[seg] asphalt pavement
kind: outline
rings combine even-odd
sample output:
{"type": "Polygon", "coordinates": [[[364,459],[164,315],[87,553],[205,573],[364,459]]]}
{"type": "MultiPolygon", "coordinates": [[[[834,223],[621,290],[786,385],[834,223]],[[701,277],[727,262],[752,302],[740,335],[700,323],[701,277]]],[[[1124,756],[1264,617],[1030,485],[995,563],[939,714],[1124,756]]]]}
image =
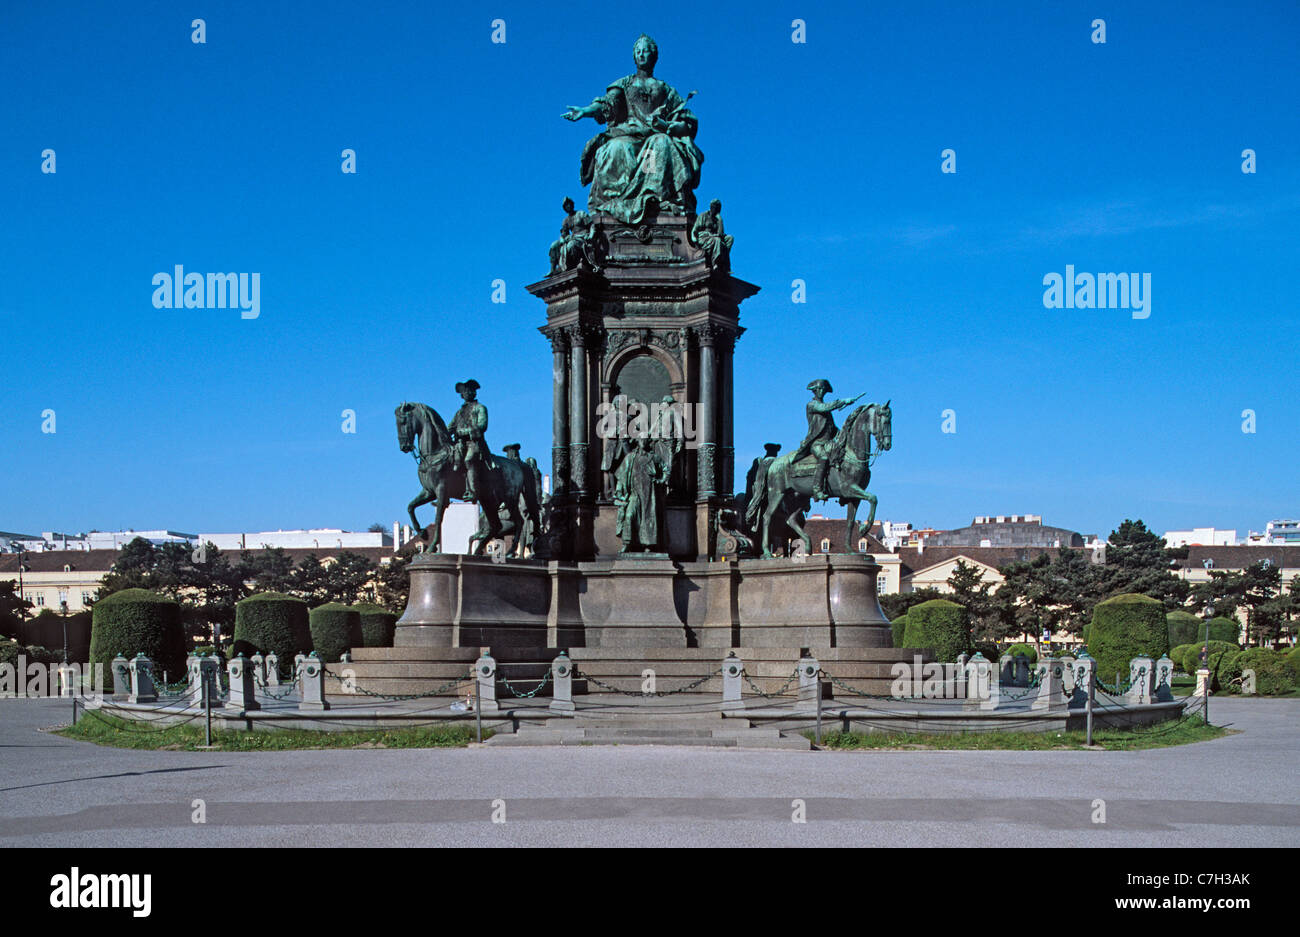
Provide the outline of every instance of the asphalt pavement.
{"type": "Polygon", "coordinates": [[[0,700],[0,847],[11,846],[740,846],[1300,846],[1300,699],[1213,699],[1212,720],[1240,731],[1212,742],[1134,752],[900,751],[805,752],[663,747],[496,748],[219,753],[114,749],[61,738],[46,730],[68,722],[68,704],[57,700],[0,700]]]}

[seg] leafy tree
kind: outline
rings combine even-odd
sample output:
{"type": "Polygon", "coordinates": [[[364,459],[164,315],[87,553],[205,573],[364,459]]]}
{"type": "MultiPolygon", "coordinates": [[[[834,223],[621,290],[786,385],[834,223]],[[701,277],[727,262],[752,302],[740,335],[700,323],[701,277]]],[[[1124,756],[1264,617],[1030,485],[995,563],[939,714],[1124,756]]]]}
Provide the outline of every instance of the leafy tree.
{"type": "Polygon", "coordinates": [[[22,630],[22,624],[32,606],[30,602],[22,598],[17,591],[17,582],[10,580],[0,581],[0,636],[11,637],[18,641],[22,630]]]}
{"type": "Polygon", "coordinates": [[[1078,634],[1088,622],[1093,606],[1101,599],[1100,567],[1093,563],[1083,551],[1063,548],[1053,554],[1043,553],[1029,561],[1010,563],[1000,569],[1005,581],[994,595],[994,607],[999,620],[1000,638],[1017,634],[1036,635],[1044,629],[1078,634]]]}
{"type": "Polygon", "coordinates": [[[932,587],[925,587],[911,592],[890,594],[879,597],[882,609],[891,621],[908,613],[911,608],[923,602],[941,598],[948,598],[948,595],[932,587]]]}
{"type": "Polygon", "coordinates": [[[254,591],[265,592],[284,592],[288,589],[294,569],[294,562],[282,548],[272,548],[264,550],[256,551],[245,550],[241,552],[238,566],[242,579],[253,583],[254,591]]]}
{"type": "Polygon", "coordinates": [[[953,572],[947,582],[952,591],[948,597],[967,609],[975,637],[981,640],[991,639],[996,640],[1003,636],[999,627],[1002,618],[995,606],[991,591],[994,585],[991,581],[985,581],[983,570],[976,564],[967,564],[963,559],[958,558],[953,572]]]}
{"type": "MultiPolygon", "coordinates": [[[[408,555],[394,554],[388,564],[380,565],[377,574],[377,592],[376,601],[380,604],[399,615],[404,612],[408,601],[409,589],[408,555]]],[[[884,596],[881,601],[883,606],[886,599],[891,599],[895,596],[884,596]]],[[[890,613],[886,607],[887,616],[890,613]]]]}
{"type": "Polygon", "coordinates": [[[1180,608],[1185,604],[1191,588],[1189,584],[1171,571],[1176,551],[1167,550],[1165,540],[1148,529],[1142,521],[1125,519],[1109,536],[1105,563],[1102,568],[1100,587],[1101,598],[1125,594],[1143,594],[1160,600],[1168,610],[1180,608]]]}

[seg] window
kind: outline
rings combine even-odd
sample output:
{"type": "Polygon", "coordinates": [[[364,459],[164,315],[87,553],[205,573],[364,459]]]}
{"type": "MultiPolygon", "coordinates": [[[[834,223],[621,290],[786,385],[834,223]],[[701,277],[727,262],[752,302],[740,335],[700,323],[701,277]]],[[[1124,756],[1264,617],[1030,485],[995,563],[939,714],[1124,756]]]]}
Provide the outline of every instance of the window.
{"type": "Polygon", "coordinates": [[[877,588],[878,594],[885,594],[888,590],[888,577],[885,575],[879,575],[877,581],[877,588]]]}
{"type": "Polygon", "coordinates": [[[859,552],[866,553],[868,550],[868,539],[864,537],[859,539],[858,546],[859,552]]]}
{"type": "Polygon", "coordinates": [[[28,594],[26,597],[33,605],[39,607],[44,606],[45,602],[45,598],[43,593],[37,593],[35,594],[28,594]]]}
{"type": "Polygon", "coordinates": [[[94,596],[92,592],[83,591],[81,594],[81,601],[83,606],[89,605],[93,600],[94,596]]]}
{"type": "Polygon", "coordinates": [[[823,538],[820,544],[820,548],[822,553],[829,553],[831,547],[831,543],[829,538],[823,538]]]}

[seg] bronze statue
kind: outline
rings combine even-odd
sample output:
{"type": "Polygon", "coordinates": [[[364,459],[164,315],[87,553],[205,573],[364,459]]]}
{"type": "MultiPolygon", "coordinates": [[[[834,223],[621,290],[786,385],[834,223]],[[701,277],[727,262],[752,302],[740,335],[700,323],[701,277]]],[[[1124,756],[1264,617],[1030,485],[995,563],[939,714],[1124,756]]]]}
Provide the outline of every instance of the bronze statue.
{"type": "Polygon", "coordinates": [[[665,468],[646,439],[633,436],[628,442],[629,450],[617,469],[617,483],[614,500],[617,506],[616,533],[623,542],[623,552],[652,551],[659,546],[662,531],[658,486],[668,480],[665,468]]]}
{"type": "Polygon", "coordinates": [[[573,122],[589,116],[608,128],[589,141],[582,152],[580,183],[590,186],[588,209],[603,211],[628,224],[640,224],[646,215],[658,211],[679,215],[693,212],[703,155],[693,140],[698,128],[697,118],[685,105],[694,92],[683,99],[673,87],[653,76],[659,50],[653,39],[643,34],[633,46],[636,73],[609,84],[604,95],[585,107],[569,106],[562,116],[573,122]]]}
{"type": "MultiPolygon", "coordinates": [[[[472,457],[457,455],[461,443],[456,441],[438,413],[425,404],[407,402],[397,407],[395,413],[399,446],[402,451],[416,453],[421,491],[408,505],[408,512],[414,528],[420,531],[425,544],[419,552],[440,552],[443,515],[452,498],[466,499],[467,471],[459,467],[461,460],[470,465],[481,463],[477,492],[481,521],[486,527],[477,534],[471,553],[481,556],[488,541],[511,532],[503,527],[500,515],[503,508],[513,527],[514,539],[508,555],[517,556],[529,545],[530,532],[538,531],[540,520],[539,495],[541,479],[534,460],[520,461],[515,458],[492,458],[479,432],[474,443],[482,448],[472,457]],[[431,538],[418,521],[415,508],[428,503],[436,503],[436,514],[431,538]]],[[[471,390],[462,411],[473,401],[471,390]]],[[[485,409],[482,423],[486,425],[485,409]]]]}
{"type": "MultiPolygon", "coordinates": [[[[788,456],[755,460],[752,487],[746,510],[747,526],[760,537],[763,557],[771,557],[771,534],[778,511],[789,510],[785,523],[802,541],[807,553],[813,553],[811,539],[802,527],[802,514],[807,510],[814,495],[814,474],[829,490],[829,495],[848,505],[845,539],[847,550],[855,553],[857,538],[870,530],[877,509],[877,498],[866,489],[875,457],[892,447],[892,416],[889,400],[884,404],[868,404],[857,407],[826,446],[824,438],[827,424],[833,428],[829,414],[841,401],[825,404],[818,393],[816,400],[808,405],[810,433],[800,450],[788,456]],[[860,532],[856,529],[856,511],[863,500],[870,504],[869,517],[860,532]],[[801,453],[820,444],[824,455],[800,461],[801,453]],[[814,413],[825,418],[812,427],[814,413]],[[822,471],[823,459],[830,469],[828,474],[822,471]],[[872,437],[876,440],[876,451],[872,451],[872,437]]],[[[824,385],[823,394],[830,389],[829,383],[821,379],[809,387],[824,385]]]]}
{"type": "Polygon", "coordinates": [[[577,211],[572,199],[566,197],[562,205],[566,215],[561,227],[560,238],[551,244],[550,253],[551,275],[576,268],[584,259],[594,271],[599,272],[595,251],[595,227],[591,216],[585,211],[577,211]]]}
{"type": "Polygon", "coordinates": [[[817,379],[806,386],[815,397],[806,405],[806,413],[809,429],[807,435],[791,458],[791,462],[797,462],[809,454],[816,455],[817,461],[812,496],[815,500],[825,500],[829,497],[824,490],[827,473],[830,466],[830,448],[837,431],[832,415],[834,411],[851,405],[863,395],[827,402],[823,399],[826,393],[834,391],[827,379],[817,379]]]}
{"type": "Polygon", "coordinates": [[[684,437],[685,433],[681,412],[672,394],[665,394],[662,399],[652,432],[655,455],[664,468],[665,483],[671,487],[677,457],[685,446],[684,437]]]}
{"type": "Polygon", "coordinates": [[[730,251],[735,239],[726,233],[720,216],[722,206],[720,200],[715,199],[710,202],[708,210],[698,216],[692,228],[691,241],[704,252],[708,265],[715,270],[726,271],[730,269],[730,251]]]}
{"type": "Polygon", "coordinates": [[[476,393],[480,386],[477,381],[472,379],[455,384],[455,391],[462,396],[464,402],[453,418],[451,429],[454,438],[453,461],[452,467],[455,472],[464,469],[467,480],[463,500],[476,501],[484,466],[491,467],[491,455],[484,438],[488,423],[488,412],[486,407],[476,400],[476,393]]]}

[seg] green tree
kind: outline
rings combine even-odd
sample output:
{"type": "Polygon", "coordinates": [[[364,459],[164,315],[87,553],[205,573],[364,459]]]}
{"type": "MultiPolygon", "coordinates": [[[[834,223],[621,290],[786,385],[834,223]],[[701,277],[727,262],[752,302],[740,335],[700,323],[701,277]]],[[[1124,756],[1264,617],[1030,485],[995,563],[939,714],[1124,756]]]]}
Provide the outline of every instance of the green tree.
{"type": "Polygon", "coordinates": [[[1126,519],[1109,535],[1105,563],[1101,574],[1100,597],[1104,598],[1124,594],[1143,594],[1160,600],[1168,610],[1180,608],[1185,604],[1191,589],[1189,583],[1172,573],[1176,551],[1167,550],[1165,540],[1149,530],[1141,520],[1126,519]]]}
{"type": "MultiPolygon", "coordinates": [[[[377,574],[377,592],[376,601],[380,604],[399,615],[405,611],[409,594],[409,573],[407,567],[410,556],[399,554],[394,554],[388,564],[380,564],[377,574]]],[[[882,600],[882,606],[885,599],[894,598],[886,595],[882,600]]]]}
{"type": "Polygon", "coordinates": [[[948,597],[967,609],[975,638],[981,640],[996,640],[1003,636],[999,627],[1002,618],[995,606],[992,591],[994,583],[985,580],[983,570],[976,564],[967,564],[960,556],[955,563],[954,571],[946,582],[952,591],[948,597]]]}
{"type": "Polygon", "coordinates": [[[245,550],[241,551],[238,569],[242,580],[251,581],[256,592],[277,592],[282,593],[288,590],[294,569],[294,563],[291,557],[286,554],[283,548],[272,548],[258,551],[245,550]]]}
{"type": "Polygon", "coordinates": [[[33,605],[18,594],[16,581],[8,580],[0,580],[0,636],[10,637],[19,640],[22,633],[23,623],[33,605]]]}

